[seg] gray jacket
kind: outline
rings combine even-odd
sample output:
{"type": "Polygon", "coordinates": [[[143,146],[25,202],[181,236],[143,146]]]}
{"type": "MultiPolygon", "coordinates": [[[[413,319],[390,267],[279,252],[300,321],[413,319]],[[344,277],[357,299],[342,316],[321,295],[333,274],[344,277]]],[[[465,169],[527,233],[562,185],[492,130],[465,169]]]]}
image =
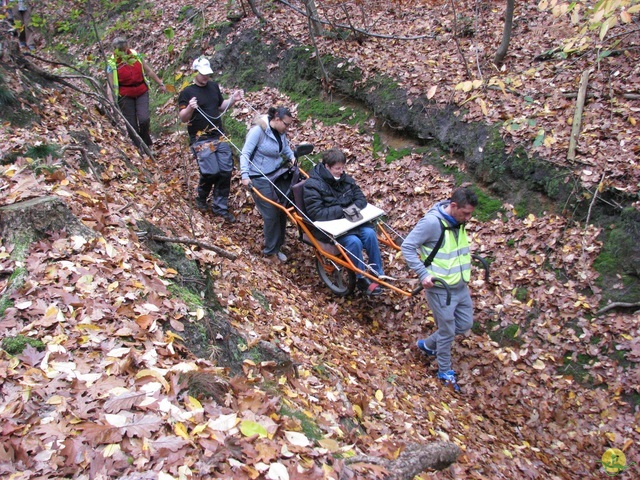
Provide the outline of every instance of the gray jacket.
{"type": "Polygon", "coordinates": [[[290,148],[286,133],[281,134],[282,146],[282,151],[279,150],[279,144],[274,134],[268,124],[269,121],[266,115],[261,117],[259,124],[253,126],[247,134],[240,158],[240,167],[242,179],[246,179],[252,177],[257,177],[263,174],[270,174],[279,168],[282,163],[282,156],[288,159],[295,160],[294,152],[290,148]],[[257,144],[257,149],[252,160],[249,159],[257,144]]]}
{"type": "Polygon", "coordinates": [[[437,203],[423,216],[414,228],[407,236],[403,242],[401,247],[402,253],[408,266],[418,275],[421,282],[431,274],[428,271],[420,257],[418,252],[423,245],[429,248],[433,248],[437,242],[442,231],[442,220],[447,218],[442,214],[441,210],[447,207],[451,201],[445,200],[437,203]]]}

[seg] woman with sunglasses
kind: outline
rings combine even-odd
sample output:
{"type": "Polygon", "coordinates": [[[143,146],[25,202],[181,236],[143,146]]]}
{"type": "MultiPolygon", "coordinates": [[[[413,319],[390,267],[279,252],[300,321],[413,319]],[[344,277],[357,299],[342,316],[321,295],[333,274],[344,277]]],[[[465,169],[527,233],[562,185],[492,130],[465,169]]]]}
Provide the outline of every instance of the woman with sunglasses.
{"type": "MultiPolygon", "coordinates": [[[[287,129],[294,120],[290,110],[285,107],[271,107],[266,115],[258,117],[247,134],[240,159],[242,182],[243,186],[251,186],[267,198],[279,203],[278,191],[285,192],[289,186],[290,178],[282,177],[278,178],[272,178],[286,163],[295,161],[294,151],[290,148],[286,133],[287,129]]],[[[286,215],[281,209],[259,198],[252,190],[252,195],[263,220],[264,246],[263,253],[268,256],[273,256],[282,262],[287,262],[287,257],[280,250],[285,241],[286,215]]]]}

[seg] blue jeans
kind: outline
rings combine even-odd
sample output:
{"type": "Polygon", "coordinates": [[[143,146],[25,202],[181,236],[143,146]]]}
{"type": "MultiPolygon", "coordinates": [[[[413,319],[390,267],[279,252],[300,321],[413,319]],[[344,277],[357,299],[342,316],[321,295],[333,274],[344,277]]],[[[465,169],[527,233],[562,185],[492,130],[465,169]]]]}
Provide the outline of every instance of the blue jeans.
{"type": "MultiPolygon", "coordinates": [[[[341,236],[336,240],[352,255],[348,255],[356,267],[366,271],[366,265],[363,259],[362,251],[363,249],[367,252],[369,264],[379,275],[383,274],[382,262],[380,250],[376,233],[374,229],[370,226],[365,224],[350,231],[351,233],[341,236]]],[[[362,274],[357,274],[358,279],[362,277],[362,274]]]]}

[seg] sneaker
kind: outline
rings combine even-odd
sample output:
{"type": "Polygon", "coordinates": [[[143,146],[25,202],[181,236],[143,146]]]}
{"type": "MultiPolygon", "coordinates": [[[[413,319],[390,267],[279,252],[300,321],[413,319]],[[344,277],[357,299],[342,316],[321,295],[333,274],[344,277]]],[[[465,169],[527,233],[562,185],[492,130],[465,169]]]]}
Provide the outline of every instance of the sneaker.
{"type": "Polygon", "coordinates": [[[198,197],[196,197],[195,204],[196,208],[201,211],[206,211],[208,210],[208,206],[206,200],[204,200],[198,197]]]}
{"type": "Polygon", "coordinates": [[[426,346],[425,340],[421,340],[423,339],[417,341],[416,346],[417,344],[418,349],[430,356],[436,356],[436,350],[433,350],[426,347],[426,346]]]}
{"type": "Polygon", "coordinates": [[[456,374],[454,370],[450,370],[446,372],[438,372],[437,376],[445,386],[452,388],[455,392],[459,393],[461,390],[457,382],[456,374]]]}
{"type": "Polygon", "coordinates": [[[378,296],[382,294],[382,290],[379,284],[372,281],[365,277],[357,278],[357,287],[368,295],[374,296],[378,296]]]}
{"type": "Polygon", "coordinates": [[[276,255],[277,259],[284,263],[287,262],[288,259],[286,255],[283,253],[279,251],[276,255]]]}

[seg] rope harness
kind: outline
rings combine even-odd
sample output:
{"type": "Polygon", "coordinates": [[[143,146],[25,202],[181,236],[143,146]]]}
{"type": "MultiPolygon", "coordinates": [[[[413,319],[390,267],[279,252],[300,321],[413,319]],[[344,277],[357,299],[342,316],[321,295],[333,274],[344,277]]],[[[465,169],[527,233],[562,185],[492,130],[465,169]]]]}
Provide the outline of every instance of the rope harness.
{"type": "MultiPolygon", "coordinates": [[[[212,120],[220,119],[228,110],[230,105],[228,105],[218,117],[213,117],[207,114],[198,106],[196,110],[221,136],[227,139],[228,143],[236,149],[242,157],[242,150],[229,139],[212,120]]],[[[340,244],[333,235],[314,224],[314,223],[298,205],[294,201],[289,202],[301,216],[309,223],[313,225],[330,239],[332,244],[340,244]]],[[[253,162],[253,160],[245,155],[252,166],[259,172],[261,176],[265,178],[277,192],[281,194],[283,198],[289,198],[274,182],[270,180],[266,174],[253,162]]],[[[369,264],[363,263],[365,270],[377,277],[383,279],[394,280],[394,278],[384,275],[379,275],[369,264]]],[[[360,260],[351,252],[343,247],[342,249],[356,261],[360,264],[360,260]]],[[[245,98],[241,99],[247,104],[249,108],[259,115],[259,113],[245,98]]],[[[315,166],[317,163],[312,160],[307,156],[304,157],[315,166]]],[[[329,259],[336,269],[342,268],[329,259]]],[[[252,188],[251,183],[248,187],[252,188]]],[[[381,222],[385,225],[387,223],[381,222]]]]}

